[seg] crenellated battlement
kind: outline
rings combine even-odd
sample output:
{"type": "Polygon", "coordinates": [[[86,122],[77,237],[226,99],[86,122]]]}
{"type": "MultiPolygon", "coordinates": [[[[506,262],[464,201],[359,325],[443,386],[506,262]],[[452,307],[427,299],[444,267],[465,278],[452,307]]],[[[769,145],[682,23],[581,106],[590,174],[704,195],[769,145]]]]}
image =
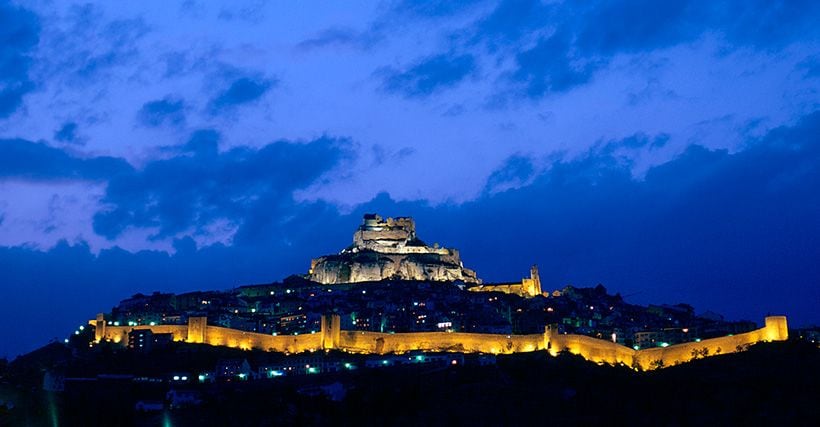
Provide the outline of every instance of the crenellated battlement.
{"type": "Polygon", "coordinates": [[[436,244],[429,246],[417,237],[414,219],[407,217],[390,218],[384,219],[376,214],[365,214],[362,223],[354,233],[353,244],[336,255],[329,255],[313,259],[308,274],[308,279],[325,284],[365,282],[389,279],[443,281],[462,281],[468,283],[481,283],[474,271],[463,267],[458,250],[440,247],[436,244]]]}
{"type": "Polygon", "coordinates": [[[341,330],[339,315],[322,316],[320,332],[312,334],[276,336],[208,325],[206,317],[190,317],[187,325],[125,326],[109,326],[101,313],[90,324],[97,327],[97,340],[126,344],[129,331],[148,329],[155,333],[171,333],[176,341],[288,353],[337,349],[350,352],[366,354],[400,353],[414,351],[507,354],[545,350],[554,356],[563,351],[569,351],[595,363],[622,364],[641,370],[648,370],[676,365],[700,358],[741,351],[750,345],[760,342],[783,341],[788,339],[788,324],[785,316],[766,316],[765,327],[745,333],[655,348],[637,350],[605,340],[574,334],[560,334],[553,326],[546,326],[544,334],[516,335],[446,332],[385,333],[341,330]]]}

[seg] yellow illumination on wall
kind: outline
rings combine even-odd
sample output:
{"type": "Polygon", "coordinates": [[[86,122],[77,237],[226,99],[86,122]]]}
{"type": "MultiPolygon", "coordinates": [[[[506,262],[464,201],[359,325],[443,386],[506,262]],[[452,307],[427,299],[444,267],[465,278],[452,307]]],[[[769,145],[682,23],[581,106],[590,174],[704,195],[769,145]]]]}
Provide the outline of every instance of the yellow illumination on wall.
{"type": "Polygon", "coordinates": [[[781,341],[789,338],[786,318],[782,316],[766,317],[766,324],[764,328],[741,334],[667,346],[635,350],[610,341],[579,335],[560,334],[548,327],[544,334],[520,335],[511,335],[446,332],[383,333],[359,331],[341,331],[339,321],[331,322],[322,320],[322,331],[314,334],[276,336],[207,325],[204,318],[192,318],[187,325],[167,325],[126,327],[106,326],[101,337],[108,341],[118,343],[126,341],[128,333],[134,329],[150,329],[157,333],[172,333],[175,341],[203,342],[216,346],[240,347],[245,350],[258,349],[288,354],[309,351],[336,349],[352,353],[369,354],[403,353],[409,351],[441,351],[448,352],[506,354],[535,351],[545,349],[553,356],[566,349],[591,361],[639,367],[646,370],[664,366],[669,366],[691,360],[696,351],[701,357],[734,352],[738,348],[762,341],[781,341]]]}

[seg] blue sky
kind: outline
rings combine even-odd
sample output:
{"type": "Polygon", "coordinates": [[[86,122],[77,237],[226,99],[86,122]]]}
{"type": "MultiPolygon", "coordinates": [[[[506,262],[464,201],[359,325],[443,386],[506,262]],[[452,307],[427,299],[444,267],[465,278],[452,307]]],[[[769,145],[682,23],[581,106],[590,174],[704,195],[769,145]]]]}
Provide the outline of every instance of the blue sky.
{"type": "Polygon", "coordinates": [[[505,1],[417,2],[369,2],[151,1],[120,4],[61,1],[0,2],[0,287],[0,320],[3,324],[0,353],[12,356],[66,334],[79,323],[135,292],[217,289],[278,279],[305,271],[311,257],[343,249],[364,212],[417,216],[421,238],[460,248],[466,265],[486,280],[515,280],[538,262],[547,288],[601,283],[639,303],[692,303],[699,311],[714,310],[731,318],[758,321],[768,312],[786,313],[795,325],[820,323],[815,305],[820,301],[820,32],[820,3],[809,1],[630,1],[615,2],[505,1]]]}

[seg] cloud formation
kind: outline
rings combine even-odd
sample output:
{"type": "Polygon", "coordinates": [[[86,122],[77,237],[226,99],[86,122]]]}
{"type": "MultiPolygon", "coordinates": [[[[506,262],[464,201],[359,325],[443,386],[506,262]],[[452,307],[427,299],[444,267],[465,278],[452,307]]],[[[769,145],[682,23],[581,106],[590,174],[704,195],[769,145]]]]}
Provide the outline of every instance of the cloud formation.
{"type": "Polygon", "coordinates": [[[133,171],[132,167],[125,160],[106,156],[85,158],[74,155],[64,150],[52,147],[40,142],[33,142],[20,139],[0,139],[0,179],[45,180],[81,180],[104,181],[124,173],[133,171]]]}
{"type": "Polygon", "coordinates": [[[148,102],[143,105],[138,114],[138,120],[143,126],[152,127],[157,127],[165,125],[172,126],[179,126],[185,124],[185,105],[183,100],[168,96],[161,99],[148,102]]]}
{"type": "Polygon", "coordinates": [[[61,142],[71,143],[78,142],[78,138],[77,131],[78,127],[77,123],[73,122],[66,122],[55,132],[54,136],[54,140],[61,142]]]}
{"type": "Polygon", "coordinates": [[[4,2],[0,6],[0,119],[6,118],[15,112],[22,104],[23,96],[34,89],[35,85],[29,75],[32,60],[31,54],[39,39],[40,26],[36,15],[29,11],[4,2]]]}
{"type": "Polygon", "coordinates": [[[219,220],[227,221],[229,228],[239,227],[252,211],[265,211],[269,216],[288,215],[287,207],[292,203],[292,192],[309,185],[340,162],[346,153],[345,141],[326,137],[303,143],[276,141],[258,149],[239,147],[220,152],[218,148],[219,134],[210,130],[195,132],[179,154],[169,158],[150,162],[134,173],[119,175],[110,179],[103,202],[108,207],[94,216],[94,229],[98,234],[110,238],[118,237],[127,227],[156,229],[156,238],[172,237],[183,231],[204,229],[219,220]]]}
{"type": "Polygon", "coordinates": [[[423,59],[402,70],[389,67],[380,70],[376,73],[382,78],[382,86],[386,91],[401,94],[407,97],[424,97],[446,88],[454,86],[476,71],[476,62],[472,55],[438,55],[423,59]]]}
{"type": "MultiPolygon", "coordinates": [[[[495,3],[488,12],[453,32],[436,58],[443,63],[454,59],[452,52],[483,51],[491,54],[500,74],[515,94],[523,85],[523,93],[530,98],[539,98],[552,94],[565,92],[585,84],[616,55],[644,53],[697,41],[702,38],[714,36],[725,41],[725,49],[732,50],[744,48],[761,49],[779,48],[796,40],[818,40],[820,33],[811,17],[820,13],[820,6],[815,2],[794,1],[733,1],[705,3],[696,1],[662,2],[647,0],[630,0],[618,2],[603,1],[581,4],[570,2],[542,2],[538,0],[503,0],[495,3]],[[512,58],[516,66],[507,70],[507,62],[512,58]]],[[[414,2],[402,2],[397,10],[433,18],[454,14],[452,4],[445,2],[436,2],[430,5],[414,2]]]]}
{"type": "Polygon", "coordinates": [[[242,77],[234,80],[222,91],[211,100],[210,105],[211,112],[215,114],[236,108],[236,107],[253,102],[259,99],[273,87],[277,84],[275,79],[246,77],[242,77]]]}

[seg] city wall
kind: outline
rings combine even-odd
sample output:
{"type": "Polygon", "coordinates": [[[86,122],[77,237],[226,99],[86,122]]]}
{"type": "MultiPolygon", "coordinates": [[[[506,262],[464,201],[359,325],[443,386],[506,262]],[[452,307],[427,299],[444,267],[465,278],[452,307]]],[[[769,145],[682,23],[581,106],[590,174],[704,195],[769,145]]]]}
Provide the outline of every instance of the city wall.
{"type": "Polygon", "coordinates": [[[548,350],[554,355],[563,350],[580,355],[588,360],[599,363],[617,364],[622,363],[626,365],[645,370],[671,366],[698,358],[741,351],[747,346],[761,341],[782,341],[789,338],[786,316],[770,316],[765,319],[765,327],[750,332],[717,338],[705,339],[699,342],[690,342],[663,347],[635,350],[612,342],[579,335],[567,335],[555,333],[548,327],[545,334],[548,350]]]}
{"type": "Polygon", "coordinates": [[[636,352],[635,363],[645,370],[660,367],[670,366],[682,363],[698,358],[741,351],[749,345],[759,342],[770,341],[782,341],[788,339],[788,330],[786,316],[770,316],[765,318],[765,326],[760,329],[740,334],[703,340],[699,342],[692,342],[674,345],[664,348],[660,347],[640,350],[636,352]]]}
{"type": "Polygon", "coordinates": [[[188,325],[157,325],[153,326],[143,325],[138,326],[129,326],[125,327],[121,326],[106,326],[106,332],[103,338],[112,342],[126,344],[128,343],[128,333],[132,330],[142,330],[149,329],[155,334],[159,334],[172,333],[174,341],[183,341],[187,338],[188,332],[188,325]]]}
{"type": "Polygon", "coordinates": [[[275,352],[296,353],[326,349],[337,349],[356,353],[377,354],[417,351],[440,351],[501,354],[547,350],[553,355],[565,350],[597,363],[621,364],[645,370],[674,365],[698,358],[741,351],[748,345],[763,341],[782,341],[788,338],[787,319],[783,316],[766,317],[764,327],[747,333],[655,348],[636,350],[608,341],[580,335],[560,334],[551,327],[547,326],[544,334],[514,335],[443,332],[384,333],[341,330],[339,315],[323,316],[319,333],[299,335],[284,335],[276,336],[207,325],[207,319],[203,317],[190,317],[188,325],[124,326],[109,326],[101,314],[89,323],[96,326],[96,339],[126,344],[130,330],[150,329],[155,333],[172,333],[174,340],[247,349],[258,349],[275,352]]]}
{"type": "Polygon", "coordinates": [[[266,351],[290,353],[298,353],[322,348],[322,334],[287,335],[279,335],[275,336],[214,326],[207,326],[205,336],[203,342],[212,345],[218,345],[232,347],[236,347],[247,350],[252,349],[261,349],[266,351]]]}
{"type": "Polygon", "coordinates": [[[555,356],[560,352],[565,350],[575,354],[583,356],[586,359],[597,363],[618,364],[622,363],[628,366],[633,366],[633,362],[636,351],[631,348],[609,341],[581,335],[569,334],[558,334],[552,335],[549,326],[544,338],[547,348],[551,355],[555,356]]]}
{"type": "Polygon", "coordinates": [[[323,348],[323,334],[285,335],[275,336],[215,326],[207,325],[205,317],[191,317],[187,325],[160,325],[118,326],[106,325],[96,330],[96,341],[104,340],[125,345],[128,343],[128,333],[133,330],[141,330],[150,329],[154,334],[171,333],[174,341],[183,341],[193,343],[203,343],[218,346],[224,346],[245,349],[261,349],[267,351],[289,353],[298,353],[306,351],[313,351],[323,348]]]}
{"type": "Polygon", "coordinates": [[[545,349],[544,334],[514,335],[465,333],[427,332],[395,333],[396,334],[356,331],[341,331],[339,349],[360,353],[400,353],[417,350],[426,351],[447,351],[456,352],[505,354],[541,350],[545,349]]]}

